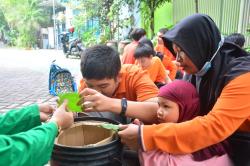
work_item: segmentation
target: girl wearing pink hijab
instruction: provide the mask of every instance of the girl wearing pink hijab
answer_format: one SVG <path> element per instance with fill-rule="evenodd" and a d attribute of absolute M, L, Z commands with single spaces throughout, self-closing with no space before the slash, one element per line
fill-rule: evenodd
<path fill-rule="evenodd" d="M 200 103 L 199 96 L 195 88 L 191 83 L 181 80 L 176 80 L 160 88 L 158 98 L 159 108 L 157 112 L 158 123 L 177 123 L 186 121 L 192 119 L 197 116 L 200 110 Z M 139 155 L 141 166 L 208 166 L 212 165 L 221 166 L 229 166 L 233 165 L 228 155 L 228 146 L 226 141 L 222 142 L 200 150 L 191 154 L 181 154 L 177 155 L 175 154 L 171 154 L 158 150 L 146 152 L 139 151 Z"/>

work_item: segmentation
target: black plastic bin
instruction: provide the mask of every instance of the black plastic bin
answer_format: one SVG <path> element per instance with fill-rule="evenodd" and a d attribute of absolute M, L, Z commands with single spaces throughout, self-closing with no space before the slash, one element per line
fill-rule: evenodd
<path fill-rule="evenodd" d="M 112 141 L 104 145 L 99 146 L 95 147 L 81 147 L 83 148 L 76 147 L 72 147 L 64 146 L 59 144 L 55 144 L 52 154 L 51 160 L 50 162 L 52 166 L 103 166 L 107 165 L 112 166 L 121 166 L 122 145 L 118 136 L 116 136 Z M 91 121 L 89 120 L 99 121 L 110 122 L 108 123 L 118 124 L 118 122 L 109 119 L 97 117 L 91 117 L 85 116 L 87 117 L 80 117 L 75 119 L 76 122 L 83 121 Z"/>

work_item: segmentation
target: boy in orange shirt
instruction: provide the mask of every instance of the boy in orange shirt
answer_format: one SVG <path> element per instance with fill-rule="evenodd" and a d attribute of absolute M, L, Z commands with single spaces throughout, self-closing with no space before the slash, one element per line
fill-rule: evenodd
<path fill-rule="evenodd" d="M 139 44 L 136 49 L 135 52 L 134 56 L 137 61 L 139 66 L 145 71 L 147 71 L 152 81 L 159 87 L 160 87 L 168 82 L 169 82 L 166 71 L 161 61 L 158 57 L 154 56 L 153 58 L 154 51 L 149 45 L 145 44 Z"/>
<path fill-rule="evenodd" d="M 133 64 L 135 63 L 134 52 L 138 44 L 139 40 L 145 36 L 146 36 L 146 31 L 142 28 L 137 28 L 133 29 L 130 35 L 133 41 L 129 44 L 124 47 L 124 51 L 122 57 L 122 64 Z"/>
<path fill-rule="evenodd" d="M 156 113 L 158 106 L 156 102 L 157 99 L 158 89 L 150 79 L 147 73 L 135 65 L 129 64 L 121 66 L 118 52 L 107 46 L 103 45 L 98 45 L 89 48 L 83 53 L 81 61 L 81 70 L 83 78 L 80 82 L 79 91 L 81 98 L 78 104 L 83 106 L 86 112 L 91 112 L 91 115 L 96 115 L 118 120 L 121 121 L 121 117 L 127 116 L 133 118 L 137 118 L 145 122 L 149 122 L 150 117 L 156 118 Z M 120 117 L 116 115 L 120 113 Z"/>

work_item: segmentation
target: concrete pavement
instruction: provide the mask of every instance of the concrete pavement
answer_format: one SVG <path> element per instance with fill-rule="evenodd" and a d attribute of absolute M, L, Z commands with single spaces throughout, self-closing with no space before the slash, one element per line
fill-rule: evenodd
<path fill-rule="evenodd" d="M 55 102 L 56 98 L 48 94 L 48 82 L 49 68 L 51 63 L 55 58 L 57 64 L 70 70 L 78 82 L 80 75 L 80 59 L 66 59 L 61 50 L 30 50 L 8 49 L 0 49 L 0 110 L 0 114 L 12 109 L 20 108 L 34 103 L 42 103 L 47 102 L 53 105 L 57 105 Z"/>

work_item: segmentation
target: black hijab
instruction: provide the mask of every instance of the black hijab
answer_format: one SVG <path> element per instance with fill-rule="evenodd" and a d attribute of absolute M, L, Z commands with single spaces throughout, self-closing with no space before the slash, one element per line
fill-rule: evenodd
<path fill-rule="evenodd" d="M 219 31 L 213 20 L 209 16 L 202 14 L 194 14 L 184 19 L 177 24 L 163 36 L 163 40 L 165 45 L 169 48 L 172 53 L 174 53 L 172 46 L 173 42 L 177 44 L 186 54 L 196 66 L 199 70 L 202 68 L 206 61 L 209 61 L 218 48 L 219 43 L 221 40 L 221 36 Z M 240 75 L 250 71 L 250 58 L 245 51 L 233 44 L 224 42 L 223 46 L 216 55 L 212 62 L 212 66 L 210 70 L 202 77 L 198 77 L 194 75 L 189 75 L 185 78 L 192 83 L 197 88 L 201 101 L 201 115 L 205 115 L 211 110 L 220 94 L 224 86 L 230 81 L 236 77 Z M 201 80 L 198 83 L 197 80 Z"/>
<path fill-rule="evenodd" d="M 187 75 L 186 80 L 190 81 L 198 90 L 200 99 L 201 105 L 200 115 L 204 115 L 208 113 L 213 107 L 217 99 L 220 95 L 222 90 L 231 80 L 240 75 L 245 73 L 250 72 L 250 58 L 245 51 L 238 47 L 233 44 L 224 42 L 224 43 L 216 55 L 212 62 L 212 66 L 208 72 L 204 76 L 200 77 L 193 75 Z M 221 40 L 221 35 L 217 27 L 214 22 L 209 16 L 202 14 L 194 14 L 182 20 L 177 24 L 163 36 L 163 40 L 166 47 L 173 53 L 172 43 L 177 44 L 186 54 L 199 70 L 202 68 L 206 61 L 209 61 L 218 48 L 219 44 Z M 211 146 L 210 151 L 215 155 L 222 155 L 226 150 L 227 146 L 227 142 L 222 142 L 215 145 Z M 225 147 L 224 149 L 220 149 L 221 145 Z"/>

